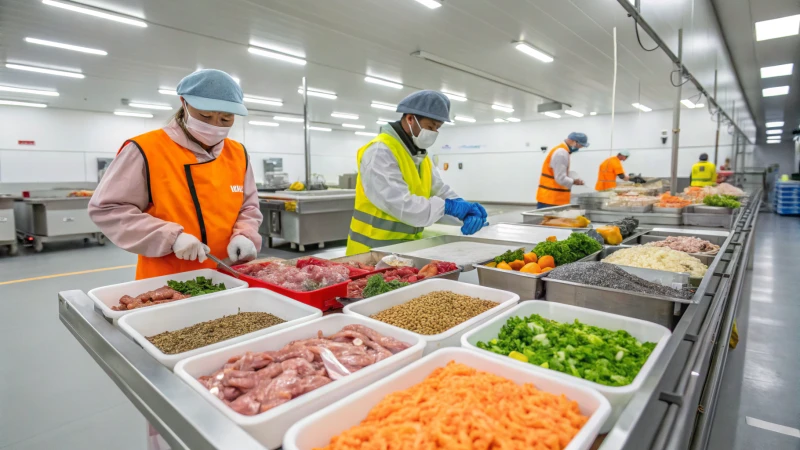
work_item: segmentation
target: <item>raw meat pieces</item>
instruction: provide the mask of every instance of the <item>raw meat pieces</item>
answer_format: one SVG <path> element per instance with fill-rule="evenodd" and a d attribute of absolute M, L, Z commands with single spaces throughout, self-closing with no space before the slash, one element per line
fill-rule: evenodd
<path fill-rule="evenodd" d="M 315 264 L 317 260 L 300 259 L 297 267 L 276 263 L 254 264 L 243 265 L 237 268 L 241 273 L 260 279 L 265 282 L 296 291 L 312 291 L 346 281 L 350 278 L 350 271 L 346 266 L 339 264 L 327 266 Z"/>
<path fill-rule="evenodd" d="M 146 292 L 135 297 L 127 295 L 122 296 L 119 301 L 119 305 L 112 306 L 111 309 L 115 311 L 125 311 L 143 307 L 166 303 L 191 297 L 190 295 L 185 295 L 166 286 L 164 286 L 155 290 Z"/>
<path fill-rule="evenodd" d="M 413 283 L 437 275 L 458 270 L 458 266 L 452 262 L 433 261 L 421 269 L 417 269 L 413 267 L 403 267 L 386 271 L 381 274 L 386 282 L 397 280 L 404 282 Z M 348 285 L 348 298 L 355 299 L 363 298 L 363 291 L 367 283 L 368 277 L 352 280 Z"/>

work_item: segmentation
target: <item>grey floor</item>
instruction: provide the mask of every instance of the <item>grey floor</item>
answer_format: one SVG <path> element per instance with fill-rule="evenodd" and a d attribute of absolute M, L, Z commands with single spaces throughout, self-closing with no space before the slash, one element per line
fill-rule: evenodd
<path fill-rule="evenodd" d="M 92 450 L 96 449 L 141 450 L 145 448 L 145 421 L 57 319 L 56 292 L 70 289 L 88 290 L 94 287 L 128 281 L 133 278 L 135 257 L 111 245 L 103 247 L 78 243 L 54 244 L 38 255 L 27 251 L 17 257 L 0 256 L 0 298 L 3 308 L 0 321 L 0 450 Z M 800 449 L 800 439 L 747 425 L 745 416 L 793 428 L 800 428 L 800 327 L 800 281 L 797 256 L 800 252 L 800 219 L 761 214 L 758 225 L 755 246 L 758 270 L 746 280 L 745 293 L 739 313 L 740 345 L 729 356 L 711 444 L 714 450 Z M 518 221 L 521 207 L 489 206 L 490 222 Z M 3 284 L 8 281 L 127 265 L 132 267 Z M 266 254 L 282 257 L 299 255 L 282 249 L 268 249 Z"/>

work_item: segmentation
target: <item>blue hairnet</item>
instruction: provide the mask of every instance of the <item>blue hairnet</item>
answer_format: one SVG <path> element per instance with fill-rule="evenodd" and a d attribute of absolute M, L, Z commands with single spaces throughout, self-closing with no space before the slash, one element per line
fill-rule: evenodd
<path fill-rule="evenodd" d="M 578 132 L 573 132 L 569 134 L 568 139 L 573 140 L 580 144 L 584 147 L 589 147 L 588 138 L 586 134 Z"/>
<path fill-rule="evenodd" d="M 177 87 L 177 94 L 193 107 L 200 110 L 230 113 L 246 117 L 249 113 L 243 103 L 243 93 L 241 88 L 230 75 L 222 71 L 213 69 L 203 69 L 195 72 L 183 78 Z"/>
<path fill-rule="evenodd" d="M 618 152 L 620 154 L 623 156 L 628 157 L 630 157 L 631 154 L 630 151 L 625 149 Z"/>
<path fill-rule="evenodd" d="M 444 122 L 450 122 L 450 100 L 441 92 L 430 90 L 423 90 L 411 94 L 402 100 L 397 107 L 397 112 L 417 115 L 439 121 Z"/>

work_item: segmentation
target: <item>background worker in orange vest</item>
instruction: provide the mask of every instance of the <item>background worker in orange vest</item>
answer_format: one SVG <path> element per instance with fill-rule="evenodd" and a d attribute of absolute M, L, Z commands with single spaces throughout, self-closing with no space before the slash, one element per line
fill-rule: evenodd
<path fill-rule="evenodd" d="M 621 162 L 626 161 L 630 156 L 630 152 L 627 150 L 622 150 L 615 156 L 611 157 L 602 162 L 599 169 L 598 180 L 595 189 L 599 191 L 615 188 L 617 184 L 616 179 L 618 178 L 628 182 L 629 176 L 625 174 Z"/>
<path fill-rule="evenodd" d="M 570 190 L 573 185 L 583 185 L 584 181 L 578 178 L 576 173 L 570 174 L 569 170 L 571 154 L 582 148 L 589 146 L 588 139 L 585 133 L 573 132 L 564 141 L 550 150 L 543 164 L 537 194 L 537 207 L 542 208 L 570 204 Z"/>
<path fill-rule="evenodd" d="M 233 262 L 255 259 L 262 240 L 257 230 L 262 220 L 254 176 L 243 144 L 227 138 L 236 115 L 247 116 L 241 88 L 227 73 L 207 68 L 188 75 L 176 87 L 183 106 L 167 125 L 126 141 L 111 164 L 90 201 L 88 210 L 92 219 L 106 236 L 119 247 L 139 255 L 135 278 L 140 279 L 217 266 L 205 258 L 208 253 Z"/>

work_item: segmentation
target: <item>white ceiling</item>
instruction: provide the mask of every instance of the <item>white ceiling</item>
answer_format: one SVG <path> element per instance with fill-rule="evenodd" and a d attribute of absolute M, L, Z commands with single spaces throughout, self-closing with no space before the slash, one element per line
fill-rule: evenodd
<path fill-rule="evenodd" d="M 0 0 L 0 61 L 82 71 L 87 77 L 81 80 L 18 71 L 0 67 L 0 85 L 59 90 L 59 98 L 0 92 L 0 98 L 45 102 L 52 107 L 107 112 L 132 109 L 124 106 L 121 99 L 178 105 L 178 98 L 158 94 L 158 87 L 173 88 L 183 76 L 199 68 L 218 68 L 240 78 L 245 94 L 284 99 L 283 108 L 248 104 L 252 115 L 302 114 L 302 97 L 296 93 L 302 76 L 308 77 L 310 87 L 337 92 L 338 100 L 310 99 L 311 119 L 317 123 L 339 124 L 346 121 L 329 117 L 332 111 L 360 114 L 357 122 L 373 128 L 377 118 L 395 119 L 396 113 L 369 108 L 371 100 L 395 103 L 418 88 L 438 89 L 467 95 L 469 102 L 453 102 L 452 114 L 476 117 L 479 123 L 492 123 L 494 118 L 512 116 L 528 120 L 551 120 L 536 112 L 536 105 L 545 101 L 541 97 L 411 56 L 413 52 L 421 50 L 500 77 L 546 97 L 564 102 L 579 112 L 610 113 L 613 66 L 612 28 L 617 26 L 619 64 L 616 107 L 618 112 L 634 112 L 633 101 L 658 109 L 669 109 L 674 103 L 674 91 L 669 81 L 670 64 L 664 53 L 642 51 L 633 32 L 633 22 L 615 0 L 503 0 L 447 0 L 442 8 L 432 11 L 412 0 L 85 0 L 80 2 L 147 20 L 148 28 L 128 26 L 47 6 L 36 0 Z M 251 54 L 247 50 L 249 43 L 305 55 L 309 64 L 300 66 Z M 109 56 L 95 56 L 25 43 L 26 36 L 106 50 Z M 700 76 L 708 80 L 707 55 L 719 50 L 691 33 L 687 34 Z M 556 61 L 547 65 L 518 52 L 510 42 L 524 39 L 554 56 Z M 400 81 L 406 87 L 398 90 L 363 82 L 365 74 Z M 720 92 L 736 90 L 736 79 L 720 79 Z M 491 109 L 492 102 L 515 107 L 512 115 Z M 685 98 L 695 93 L 687 88 Z M 643 36 L 645 46 L 653 43 Z"/>

